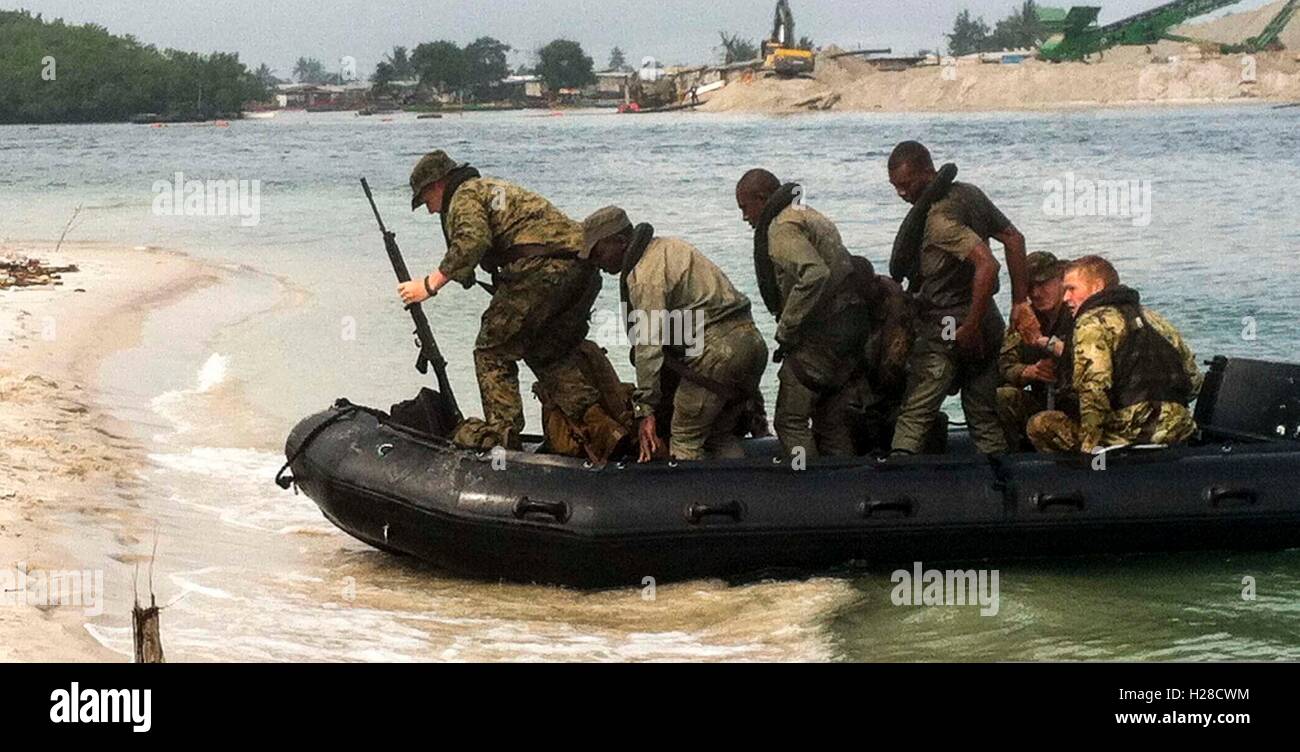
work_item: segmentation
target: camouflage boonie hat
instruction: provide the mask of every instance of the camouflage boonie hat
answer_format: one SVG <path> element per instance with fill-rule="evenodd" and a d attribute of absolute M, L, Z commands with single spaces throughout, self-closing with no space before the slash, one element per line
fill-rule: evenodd
<path fill-rule="evenodd" d="M 413 170 L 410 177 L 410 184 L 412 191 L 412 211 L 416 210 L 422 204 L 421 195 L 426 188 L 444 178 L 453 171 L 465 165 L 454 162 L 443 150 L 436 150 L 422 157 Z"/>
<path fill-rule="evenodd" d="M 1035 285 L 1044 283 L 1058 277 L 1063 273 L 1065 266 L 1056 256 L 1048 252 L 1038 251 L 1028 255 L 1026 260 L 1030 283 Z"/>
<path fill-rule="evenodd" d="M 601 241 L 632 227 L 629 217 L 624 210 L 616 206 L 608 206 L 594 212 L 583 222 L 584 240 L 583 247 L 579 253 L 579 258 L 588 259 L 596 245 Z"/>

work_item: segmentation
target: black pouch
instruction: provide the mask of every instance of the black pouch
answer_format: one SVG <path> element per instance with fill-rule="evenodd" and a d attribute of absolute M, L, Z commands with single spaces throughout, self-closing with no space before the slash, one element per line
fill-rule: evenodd
<path fill-rule="evenodd" d="M 389 411 L 389 422 L 415 432 L 443 439 L 449 438 L 456 427 L 455 422 L 450 419 L 442 394 L 425 386 L 414 399 L 394 404 Z"/>

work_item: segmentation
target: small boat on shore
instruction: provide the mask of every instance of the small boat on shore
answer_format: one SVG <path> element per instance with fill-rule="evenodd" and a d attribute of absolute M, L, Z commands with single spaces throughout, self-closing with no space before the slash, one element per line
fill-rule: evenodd
<path fill-rule="evenodd" d="M 825 459 L 794 469 L 771 439 L 748 441 L 745 459 L 683 463 L 614 463 L 603 466 L 527 451 L 476 454 L 394 422 L 386 413 L 342 401 L 296 426 L 285 445 L 293 478 L 277 477 L 283 488 L 295 483 L 337 527 L 378 549 L 422 558 L 454 574 L 474 578 L 592 587 L 640 586 L 647 576 L 661 582 L 688 578 L 820 571 L 847 563 L 963 562 L 1139 552 L 1281 549 L 1300 544 L 1300 366 L 1217 358 L 1196 409 L 1201 434 L 1185 447 L 1117 447 L 1098 455 L 979 455 L 963 431 L 951 433 L 949 452 L 942 456 Z"/>

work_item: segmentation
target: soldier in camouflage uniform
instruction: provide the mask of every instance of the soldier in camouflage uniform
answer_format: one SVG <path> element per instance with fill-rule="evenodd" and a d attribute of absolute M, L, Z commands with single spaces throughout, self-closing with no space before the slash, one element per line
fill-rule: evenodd
<path fill-rule="evenodd" d="M 495 291 L 483 317 L 473 353 L 485 420 L 460 439 L 482 450 L 498 445 L 518 449 L 525 424 L 518 377 L 518 361 L 523 360 L 569 419 L 580 425 L 588 411 L 600 402 L 600 393 L 584 376 L 578 348 L 588 334 L 590 312 L 602 286 L 597 268 L 577 258 L 582 247 L 582 228 L 541 196 L 502 180 L 480 177 L 470 167 L 453 162 L 443 151 L 435 151 L 420 159 L 410 177 L 413 210 L 424 204 L 432 215 L 441 213 L 447 252 L 435 273 L 398 287 L 404 303 L 420 302 L 434 296 L 451 280 L 469 289 L 476 283 L 475 267 L 479 266 L 492 275 Z"/>
<path fill-rule="evenodd" d="M 1026 327 L 1009 329 L 1004 339 L 998 363 L 1004 385 L 997 390 L 998 413 L 1012 450 L 1018 450 L 1028 443 L 1025 429 L 1030 418 L 1042 411 L 1059 410 L 1073 416 L 1077 415 L 1077 405 L 1072 394 L 1072 377 L 1059 365 L 1073 330 L 1073 316 L 1064 301 L 1063 274 L 1065 266 L 1052 253 L 1036 252 L 1028 255 L 1027 260 L 1031 286 L 1030 297 L 1035 316 Z"/>
<path fill-rule="evenodd" d="M 656 417 L 665 400 L 671 400 L 669 454 L 678 461 L 744 457 L 737 433 L 738 422 L 757 394 L 768 356 L 767 346 L 752 319 L 750 299 L 737 290 L 723 271 L 693 246 L 679 238 L 659 237 L 641 241 L 644 247 L 633 247 L 637 235 L 626 213 L 619 207 L 607 207 L 594 213 L 584 222 L 586 255 L 608 274 L 623 274 L 625 263 L 634 264 L 626 274 L 628 314 L 637 325 L 632 328 L 637 384 L 633 400 L 639 424 L 640 462 L 653 460 L 660 446 Z M 675 394 L 664 394 L 664 374 L 672 370 L 682 375 Z M 678 328 L 655 326 L 656 316 L 681 322 Z M 627 262 L 628 253 L 640 253 L 640 257 Z"/>
<path fill-rule="evenodd" d="M 911 354 L 907 391 L 894 433 L 893 453 L 918 454 L 924 451 L 947 395 L 960 390 L 964 414 L 975 446 L 986 455 L 1008 451 L 1006 436 L 997 415 L 996 391 L 1000 381 L 996 356 L 1006 328 L 993 296 L 997 292 L 1000 267 L 989 246 L 990 238 L 997 239 L 1005 248 L 1012 289 L 1014 321 L 1033 315 L 1028 304 L 1028 283 L 1025 268 L 1025 238 L 981 190 L 967 183 L 953 183 L 947 194 L 928 209 L 921 241 L 919 271 L 910 281 L 909 290 L 918 306 L 918 335 Z M 914 205 L 938 177 L 930 152 L 920 142 L 901 142 L 891 154 L 888 164 L 890 182 L 903 200 Z"/>
<path fill-rule="evenodd" d="M 1138 293 L 1119 284 L 1119 276 L 1107 261 L 1093 255 L 1074 262 L 1065 274 L 1065 297 L 1076 319 L 1071 350 L 1073 382 L 1079 401 L 1078 421 L 1059 411 L 1041 412 L 1029 421 L 1028 436 L 1038 452 L 1091 452 L 1098 448 L 1136 444 L 1179 444 L 1191 437 L 1197 428 L 1188 404 L 1198 395 L 1203 380 L 1195 356 L 1175 328 L 1155 312 L 1141 306 Z"/>

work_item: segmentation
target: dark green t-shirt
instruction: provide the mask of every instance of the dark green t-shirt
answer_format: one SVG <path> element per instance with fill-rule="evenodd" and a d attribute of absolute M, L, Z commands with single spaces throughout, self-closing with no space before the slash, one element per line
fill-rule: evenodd
<path fill-rule="evenodd" d="M 958 182 L 953 184 L 947 196 L 932 206 L 928 215 L 922 243 L 921 271 L 923 280 L 915 294 L 924 311 L 931 314 L 941 313 L 961 318 L 970 305 L 975 267 L 968 258 L 978 244 L 984 243 L 1010 226 L 1011 222 L 980 189 L 970 184 Z"/>

